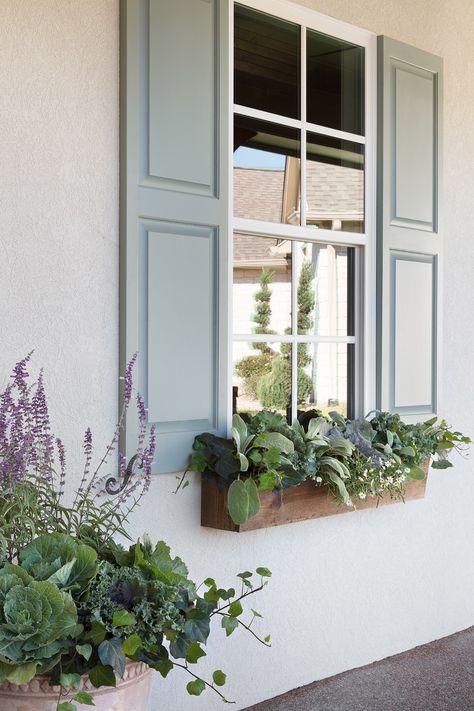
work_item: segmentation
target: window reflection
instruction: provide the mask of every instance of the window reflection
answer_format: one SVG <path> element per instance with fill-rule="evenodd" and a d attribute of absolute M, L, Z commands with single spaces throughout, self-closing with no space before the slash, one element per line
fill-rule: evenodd
<path fill-rule="evenodd" d="M 233 249 L 234 253 L 233 278 L 233 312 L 234 334 L 285 334 L 291 325 L 291 292 L 292 254 L 291 243 L 278 239 L 235 233 Z"/>
<path fill-rule="evenodd" d="M 364 48 L 309 30 L 307 37 L 307 118 L 309 122 L 359 135 L 364 134 Z"/>
<path fill-rule="evenodd" d="M 300 164 L 300 153 L 299 132 L 294 129 L 236 115 L 234 123 L 234 215 L 241 218 L 256 219 L 274 223 L 299 224 Z"/>
<path fill-rule="evenodd" d="M 235 342 L 233 353 L 233 371 L 234 411 L 241 413 L 253 413 L 263 409 L 273 410 L 290 418 L 291 394 L 291 357 L 292 345 L 285 343 L 251 343 Z"/>
<path fill-rule="evenodd" d="M 350 392 L 352 385 L 352 368 L 353 346 L 341 343 L 314 343 L 305 345 L 305 363 L 303 367 L 304 373 L 310 384 L 308 394 L 304 401 L 297 404 L 299 413 L 307 410 L 316 409 L 326 415 L 333 410 L 340 412 L 344 416 L 351 416 L 348 405 L 351 401 Z"/>
<path fill-rule="evenodd" d="M 308 134 L 306 169 L 306 224 L 317 228 L 360 233 L 364 231 L 364 145 L 312 133 Z"/>
<path fill-rule="evenodd" d="M 266 14 L 236 4 L 234 20 L 234 101 L 238 104 L 293 118 L 300 118 L 299 94 L 300 74 L 300 30 L 298 26 Z"/>
<path fill-rule="evenodd" d="M 295 242 L 298 283 L 297 290 L 298 312 L 297 323 L 299 335 L 342 336 L 353 335 L 353 278 L 354 248 L 307 242 Z"/>

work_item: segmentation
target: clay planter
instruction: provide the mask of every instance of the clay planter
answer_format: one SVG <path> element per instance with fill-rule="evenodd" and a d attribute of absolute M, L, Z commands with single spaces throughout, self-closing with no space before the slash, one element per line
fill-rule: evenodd
<path fill-rule="evenodd" d="M 227 508 L 227 489 L 219 490 L 215 480 L 202 478 L 201 495 L 201 525 L 222 530 L 241 532 L 334 515 L 354 512 L 354 509 L 338 504 L 331 493 L 324 487 L 316 487 L 313 481 L 308 480 L 297 486 L 282 490 L 280 493 L 264 492 L 260 494 L 260 511 L 243 525 L 236 525 L 230 517 Z M 430 460 L 428 457 L 422 466 L 426 476 L 424 480 L 411 480 L 406 485 L 404 501 L 419 499 L 424 497 Z M 374 508 L 390 504 L 401 503 L 400 499 L 391 499 L 388 493 L 380 499 L 369 499 L 356 501 L 356 511 Z"/>
<path fill-rule="evenodd" d="M 152 670 L 143 663 L 127 662 L 123 680 L 118 681 L 116 687 L 102 687 L 98 689 L 94 688 L 86 675 L 82 677 L 80 688 L 91 694 L 94 700 L 95 706 L 91 707 L 96 711 L 146 711 L 148 702 Z M 7 682 L 0 686 L 0 711 L 56 711 L 59 693 L 59 687 L 50 687 L 48 676 L 37 676 L 27 684 L 18 686 Z M 90 707 L 78 705 L 81 709 Z M 67 700 L 71 698 L 68 693 Z M 63 696 L 62 701 L 66 700 Z"/>

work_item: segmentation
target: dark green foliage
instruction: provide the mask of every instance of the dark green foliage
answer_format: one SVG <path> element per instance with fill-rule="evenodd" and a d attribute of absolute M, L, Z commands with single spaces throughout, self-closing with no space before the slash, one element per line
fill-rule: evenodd
<path fill-rule="evenodd" d="M 451 466 L 446 457 L 453 448 L 462 452 L 470 443 L 470 438 L 449 429 L 445 421 L 430 420 L 423 423 L 405 424 L 397 414 L 379 412 L 372 420 L 347 420 L 335 411 L 325 418 L 316 411 L 304 427 L 297 421 L 290 426 L 282 415 L 272 411 L 264 410 L 244 419 L 234 415 L 233 440 L 228 442 L 233 449 L 233 458 L 240 466 L 240 471 L 226 471 L 226 479 L 239 479 L 241 472 L 254 481 L 260 491 L 296 486 L 306 479 L 313 479 L 317 485 L 327 486 L 337 498 L 350 506 L 353 499 L 377 498 L 387 493 L 393 498 L 403 498 L 406 480 L 424 478 L 424 473 L 420 466 L 427 457 L 437 455 L 438 459 L 432 463 L 434 468 L 443 469 Z M 241 523 L 251 515 L 249 503 L 245 497 L 244 484 L 239 481 L 232 486 L 238 496 L 238 508 L 232 503 L 232 511 Z M 216 452 L 214 448 L 212 470 L 217 477 Z M 210 447 L 214 437 L 208 434 Z"/>
<path fill-rule="evenodd" d="M 285 355 L 278 355 L 272 361 L 271 372 L 260 378 L 257 388 L 257 393 L 261 403 L 264 408 L 280 410 L 286 411 L 290 404 L 291 398 L 291 359 Z M 300 367 L 298 367 L 297 380 L 297 402 L 301 403 L 306 400 L 312 388 L 312 378 Z M 305 346 L 305 344 L 300 344 L 298 348 Z"/>
<path fill-rule="evenodd" d="M 244 391 L 251 397 L 258 398 L 258 384 L 261 378 L 270 371 L 272 362 L 275 352 L 270 348 L 267 350 L 257 355 L 252 355 L 246 356 L 236 363 L 235 367 L 235 371 L 238 377 L 242 379 L 244 383 Z M 260 345 L 267 345 L 265 344 L 257 344 Z"/>
<path fill-rule="evenodd" d="M 269 329 L 271 318 L 271 306 L 270 302 L 272 293 L 269 287 L 274 273 L 264 268 L 261 272 L 260 281 L 260 289 L 256 292 L 254 297 L 255 301 L 255 312 L 252 317 L 252 319 L 256 325 L 253 331 L 257 334 L 270 334 L 274 332 Z M 268 344 L 256 342 L 252 344 L 252 348 L 259 351 L 263 354 L 271 354 L 271 349 Z"/>
<path fill-rule="evenodd" d="M 291 344 L 283 343 L 280 348 L 281 353 L 275 356 L 271 364 L 271 371 L 261 377 L 257 385 L 257 395 L 263 407 L 270 409 L 284 410 L 291 405 Z M 297 290 L 297 323 L 298 335 L 307 335 L 311 330 L 314 324 L 312 316 L 315 304 L 315 298 L 312 283 L 312 262 L 305 260 L 302 265 Z M 313 382 L 311 377 L 304 369 L 308 367 L 312 361 L 309 344 L 297 344 L 297 404 L 305 403 L 313 388 Z M 291 333 L 291 329 L 286 329 L 287 334 Z"/>

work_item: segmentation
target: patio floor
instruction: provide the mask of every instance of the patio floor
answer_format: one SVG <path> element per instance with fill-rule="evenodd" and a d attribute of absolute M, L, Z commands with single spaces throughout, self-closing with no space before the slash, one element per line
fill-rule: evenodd
<path fill-rule="evenodd" d="M 358 668 L 300 688 L 249 708 L 244 711 L 474 711 L 474 626 L 461 632 L 364 667 Z"/>

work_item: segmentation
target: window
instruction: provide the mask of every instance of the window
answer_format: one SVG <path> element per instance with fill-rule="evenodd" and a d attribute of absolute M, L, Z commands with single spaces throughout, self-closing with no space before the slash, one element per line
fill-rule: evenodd
<path fill-rule="evenodd" d="M 291 420 L 308 410 L 337 411 L 352 417 L 373 406 L 369 367 L 373 359 L 373 318 L 365 289 L 375 290 L 373 275 L 373 188 L 371 130 L 373 88 L 368 87 L 371 60 L 371 36 L 345 29 L 342 37 L 327 33 L 328 26 L 319 26 L 320 15 L 283 6 L 279 18 L 270 13 L 276 4 L 252 0 L 234 5 L 233 201 L 233 242 L 232 411 L 249 412 L 264 408 L 278 410 Z"/>
<path fill-rule="evenodd" d="M 205 431 L 228 435 L 233 403 L 241 412 L 271 402 L 289 417 L 315 406 L 361 416 L 377 406 L 412 417 L 437 410 L 439 331 L 438 276 L 441 272 L 442 237 L 438 227 L 442 78 L 442 60 L 389 38 L 379 38 L 379 113 L 375 105 L 377 36 L 286 0 L 129 0 L 123 13 L 121 159 L 120 345 L 122 370 L 133 352 L 140 351 L 136 383 L 146 399 L 149 423 L 157 426 L 160 471 L 177 471 L 185 468 L 194 436 Z M 377 139 L 377 272 L 375 268 L 375 143 Z M 137 422 L 127 420 L 127 439 L 135 446 Z M 403 313 L 409 292 L 412 311 Z M 239 390 L 232 399 L 232 381 Z"/>

